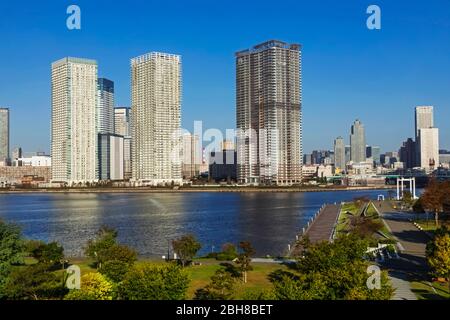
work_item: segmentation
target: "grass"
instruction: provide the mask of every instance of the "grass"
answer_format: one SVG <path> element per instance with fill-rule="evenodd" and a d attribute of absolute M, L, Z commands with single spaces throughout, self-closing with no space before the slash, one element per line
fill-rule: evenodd
<path fill-rule="evenodd" d="M 435 282 L 419 281 L 412 281 L 411 284 L 411 289 L 416 295 L 419 300 L 437 300 L 450 299 L 450 293 L 448 287 L 448 283 Z"/>
<path fill-rule="evenodd" d="M 284 270 L 288 270 L 288 266 L 272 263 L 252 263 L 253 270 L 248 272 L 247 283 L 244 284 L 240 279 L 236 279 L 235 292 L 235 298 L 240 299 L 244 298 L 246 293 L 251 292 L 257 293 L 271 288 L 272 286 L 267 276 L 274 271 L 279 269 Z M 191 278 L 190 285 L 187 291 L 187 298 L 190 299 L 194 298 L 195 291 L 207 285 L 210 281 L 211 276 L 221 267 L 222 261 L 218 261 L 214 259 L 197 259 L 196 262 L 202 263 L 199 265 L 193 265 L 185 268 Z M 81 270 L 81 275 L 98 271 L 94 268 L 93 268 L 90 261 L 86 259 L 76 259 L 69 262 L 79 266 Z M 146 259 L 140 259 L 136 264 L 147 263 L 162 263 L 162 260 Z M 27 259 L 27 264 L 35 263 L 32 258 Z"/>

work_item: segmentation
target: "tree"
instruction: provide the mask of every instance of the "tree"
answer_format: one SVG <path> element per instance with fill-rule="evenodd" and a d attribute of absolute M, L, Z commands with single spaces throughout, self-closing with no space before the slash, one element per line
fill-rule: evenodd
<path fill-rule="evenodd" d="M 222 247 L 222 251 L 218 254 L 217 255 L 217 260 L 224 261 L 230 261 L 234 259 L 238 256 L 237 250 L 234 244 L 230 243 L 224 243 Z"/>
<path fill-rule="evenodd" d="M 24 251 L 24 242 L 22 238 L 20 229 L 18 226 L 11 224 L 7 224 L 0 220 L 0 300 L 4 295 L 4 286 L 8 277 L 12 270 L 12 265 L 18 265 L 23 264 L 24 260 L 23 259 L 25 254 Z"/>
<path fill-rule="evenodd" d="M 102 274 L 115 283 L 118 283 L 122 281 L 127 273 L 130 269 L 132 265 L 122 261 L 116 260 L 110 260 L 112 261 L 107 261 L 102 264 L 102 268 L 98 271 Z"/>
<path fill-rule="evenodd" d="M 31 254 L 34 258 L 38 260 L 39 263 L 45 263 L 51 266 L 59 265 L 61 260 L 64 258 L 64 248 L 56 242 L 52 242 L 48 244 L 42 243 L 32 250 Z"/>
<path fill-rule="evenodd" d="M 233 295 L 235 281 L 230 273 L 223 269 L 218 269 L 212 277 L 210 283 L 205 287 L 197 290 L 195 294 L 195 300 L 228 300 L 232 299 Z"/>
<path fill-rule="evenodd" d="M 430 180 L 430 181 L 421 197 L 421 202 L 424 208 L 425 209 L 434 212 L 435 216 L 435 223 L 437 228 L 439 225 L 439 213 L 443 212 L 443 208 L 445 202 L 449 196 L 450 190 L 450 186 L 448 182 L 439 182 L 434 179 Z"/>
<path fill-rule="evenodd" d="M 201 248 L 201 244 L 197 241 L 194 235 L 184 235 L 180 239 L 174 240 L 172 242 L 173 249 L 179 258 L 181 262 L 183 267 L 190 263 L 197 253 Z"/>
<path fill-rule="evenodd" d="M 247 283 L 247 272 L 251 270 L 252 270 L 252 268 L 250 264 L 251 262 L 251 258 L 255 253 L 255 251 L 250 243 L 251 242 L 244 241 L 239 243 L 239 247 L 241 251 L 238 256 L 236 262 L 239 266 L 239 268 L 242 274 L 244 284 L 245 283 Z"/>
<path fill-rule="evenodd" d="M 118 235 L 117 231 L 108 227 L 104 226 L 99 229 L 96 235 L 95 239 L 89 240 L 85 249 L 86 257 L 87 256 L 95 261 L 95 267 L 101 267 L 101 262 L 99 258 L 102 251 L 106 250 L 113 246 L 117 244 L 117 235 Z"/>
<path fill-rule="evenodd" d="M 89 273 L 81 276 L 81 285 L 80 289 L 74 289 L 69 292 L 65 297 L 66 300 L 112 300 L 114 295 L 113 286 L 102 274 L 98 273 Z"/>
<path fill-rule="evenodd" d="M 184 299 L 189 283 L 189 278 L 187 272 L 183 269 L 176 265 L 171 263 L 162 265 L 156 265 L 152 263 L 142 263 L 133 267 L 125 276 L 124 280 L 120 283 L 119 288 L 120 297 L 126 300 L 180 300 Z"/>
<path fill-rule="evenodd" d="M 11 273 L 6 282 L 4 290 L 5 295 L 8 299 L 17 300 L 32 300 L 49 299 L 62 298 L 66 292 L 62 279 L 56 276 L 54 272 L 50 270 L 50 265 L 42 263 L 29 266 L 15 268 Z"/>
<path fill-rule="evenodd" d="M 303 258 L 299 259 L 295 267 L 296 272 L 278 271 L 271 274 L 269 278 L 274 286 L 274 294 L 277 299 L 288 300 L 334 300 L 338 299 L 355 300 L 386 300 L 391 298 L 393 291 L 385 271 L 380 274 L 381 289 L 369 289 L 367 285 L 368 276 L 367 269 L 370 264 L 364 259 L 368 241 L 361 239 L 355 235 L 351 234 L 336 240 L 332 243 L 326 242 L 310 245 L 304 249 Z"/>
<path fill-rule="evenodd" d="M 435 237 L 431 242 L 427 244 L 426 253 L 427 261 L 433 273 L 437 277 L 442 277 L 447 278 L 450 290 L 450 231 L 445 227 L 441 227 L 436 233 Z"/>

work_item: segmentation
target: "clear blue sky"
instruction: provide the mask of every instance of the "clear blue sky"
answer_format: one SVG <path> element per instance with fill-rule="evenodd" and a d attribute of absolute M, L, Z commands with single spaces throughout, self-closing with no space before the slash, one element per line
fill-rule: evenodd
<path fill-rule="evenodd" d="M 303 102 L 304 146 L 305 152 L 321 148 L 331 148 L 335 137 L 341 135 L 348 139 L 350 126 L 355 118 L 361 119 L 366 127 L 368 144 L 380 145 L 384 151 L 397 150 L 404 139 L 413 135 L 414 129 L 413 107 L 417 105 L 435 105 L 436 124 L 440 129 L 441 147 L 450 149 L 450 2 L 446 0 L 412 1 L 394 0 L 385 1 L 377 0 L 316 1 L 308 0 L 282 1 L 192 0 L 178 1 L 146 1 L 50 0 L 44 1 L 0 1 L 0 105 L 11 106 L 11 146 L 22 146 L 26 151 L 49 150 L 50 138 L 50 63 L 66 55 L 97 59 L 99 66 L 99 75 L 115 81 L 117 105 L 130 105 L 130 92 L 129 59 L 146 52 L 157 51 L 181 54 L 183 61 L 183 98 L 182 111 L 183 127 L 191 129 L 194 120 L 203 120 L 206 128 L 235 128 L 234 52 L 270 39 L 276 39 L 303 44 Z M 82 15 L 82 30 L 70 32 L 66 27 L 66 8 L 71 4 L 80 5 Z M 366 27 L 366 8 L 371 4 L 380 5 L 382 12 L 382 30 L 369 31 Z"/>

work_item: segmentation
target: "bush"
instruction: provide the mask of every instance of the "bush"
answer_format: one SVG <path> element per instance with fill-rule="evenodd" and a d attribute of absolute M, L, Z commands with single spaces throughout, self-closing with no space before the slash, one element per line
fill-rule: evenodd
<path fill-rule="evenodd" d="M 113 290 L 113 286 L 102 274 L 98 273 L 89 273 L 81 276 L 81 285 L 80 289 L 74 289 L 69 292 L 65 297 L 66 300 L 112 300 L 114 294 Z"/>
<path fill-rule="evenodd" d="M 101 270 L 100 268 L 99 272 L 104 275 L 113 282 L 118 283 L 122 281 L 129 270 L 131 266 L 131 265 L 125 262 L 116 260 L 111 260 L 113 261 L 107 261 L 103 264 Z"/>
<path fill-rule="evenodd" d="M 172 264 L 157 265 L 150 263 L 143 263 L 133 267 L 126 275 L 119 287 L 120 297 L 126 300 L 180 300 L 184 299 L 189 283 L 189 279 L 186 271 L 176 265 Z"/>

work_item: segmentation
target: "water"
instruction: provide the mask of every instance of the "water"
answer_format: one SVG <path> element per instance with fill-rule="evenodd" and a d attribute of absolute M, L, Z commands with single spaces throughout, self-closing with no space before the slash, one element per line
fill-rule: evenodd
<path fill-rule="evenodd" d="M 63 245 L 67 256 L 81 256 L 87 240 L 93 237 L 100 226 L 105 225 L 118 229 L 120 242 L 132 246 L 144 257 L 159 257 L 167 252 L 168 242 L 186 233 L 195 233 L 203 247 L 200 253 L 204 254 L 214 250 L 220 250 L 222 244 L 226 242 L 237 243 L 244 240 L 251 242 L 255 248 L 258 256 L 270 255 L 275 256 L 283 252 L 314 213 L 325 203 L 331 203 L 349 200 L 359 196 L 370 196 L 373 200 L 380 194 L 387 195 L 387 191 L 372 190 L 368 191 L 349 191 L 309 193 L 219 193 L 210 192 L 200 193 L 149 193 L 145 194 L 129 193 L 125 194 L 113 193 L 98 194 L 94 193 L 72 194 L 0 194 L 0 218 L 20 225 L 26 238 L 48 241 L 57 241 Z"/>

